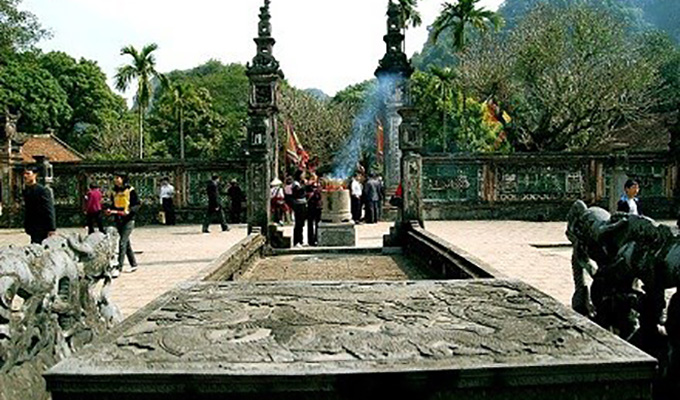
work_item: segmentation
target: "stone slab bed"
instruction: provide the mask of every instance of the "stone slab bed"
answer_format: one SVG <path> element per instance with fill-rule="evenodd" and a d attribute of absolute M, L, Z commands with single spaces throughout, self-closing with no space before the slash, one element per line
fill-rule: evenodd
<path fill-rule="evenodd" d="M 98 342 L 52 368 L 45 376 L 54 400 L 117 399 L 372 399 L 388 397 L 422 399 L 581 399 L 649 399 L 657 361 L 564 306 L 552 298 L 519 281 L 500 279 L 479 280 L 330 283 L 299 282 L 283 283 L 193 282 L 168 292 L 126 320 Z"/>

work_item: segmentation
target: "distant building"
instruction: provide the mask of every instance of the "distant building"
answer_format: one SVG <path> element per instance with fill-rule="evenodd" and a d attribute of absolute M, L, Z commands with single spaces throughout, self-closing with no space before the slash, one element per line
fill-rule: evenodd
<path fill-rule="evenodd" d="M 35 134 L 26 136 L 26 140 L 20 148 L 21 162 L 27 164 L 36 162 L 34 156 L 43 156 L 48 158 L 51 163 L 80 162 L 84 160 L 84 156 L 53 134 L 49 133 L 45 134 Z"/>

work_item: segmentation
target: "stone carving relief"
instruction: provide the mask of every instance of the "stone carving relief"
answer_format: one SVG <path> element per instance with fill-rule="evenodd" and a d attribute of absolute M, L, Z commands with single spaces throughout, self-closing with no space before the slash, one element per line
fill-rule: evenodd
<path fill-rule="evenodd" d="M 25 247 L 9 247 L 0 249 L 0 376 L 9 376 L 14 368 L 33 361 L 36 357 L 56 361 L 70 354 L 92 340 L 95 334 L 101 333 L 123 318 L 109 298 L 112 261 L 116 259 L 118 235 L 114 228 L 109 228 L 106 235 L 99 232 L 85 237 L 75 236 L 64 237 L 59 235 L 48 238 L 40 245 L 33 244 Z M 0 382 L 5 387 L 11 386 L 11 382 Z"/>
<path fill-rule="evenodd" d="M 157 308 L 138 321 L 121 326 L 114 340 L 78 354 L 63 367 L 72 372 L 102 369 L 108 371 L 133 369 L 140 372 L 194 370 L 228 373 L 318 373 L 322 371 L 375 370 L 429 367 L 487 365 L 517 365 L 536 362 L 598 360 L 604 355 L 620 357 L 642 354 L 631 346 L 622 346 L 617 338 L 607 335 L 547 297 L 519 282 L 499 281 L 449 281 L 439 282 L 301 284 L 297 283 L 259 283 L 253 284 L 205 283 L 178 290 L 159 300 Z"/>

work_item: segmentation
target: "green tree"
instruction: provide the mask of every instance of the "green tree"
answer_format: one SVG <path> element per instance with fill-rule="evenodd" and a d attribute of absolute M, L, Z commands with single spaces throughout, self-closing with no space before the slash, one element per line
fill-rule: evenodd
<path fill-rule="evenodd" d="M 156 62 L 153 52 L 158 49 L 158 45 L 154 43 L 144 46 L 140 52 L 132 46 L 127 46 L 121 49 L 121 55 L 128 55 L 132 57 L 131 64 L 126 65 L 119 68 L 115 77 L 115 85 L 118 90 L 122 91 L 126 91 L 133 80 L 137 80 L 136 105 L 138 111 L 139 141 L 139 157 L 143 159 L 144 153 L 144 140 L 143 125 L 145 112 L 149 105 L 152 97 L 152 91 L 151 81 L 153 77 L 158 77 L 159 75 L 155 68 Z"/>
<path fill-rule="evenodd" d="M 185 158 L 215 158 L 241 155 L 246 128 L 249 92 L 249 85 L 244 66 L 239 64 L 224 64 L 215 60 L 210 60 L 204 64 L 189 70 L 171 72 L 165 75 L 172 86 L 182 86 L 181 93 L 171 89 L 157 91 L 153 107 L 147 120 L 152 139 L 158 142 L 165 142 L 165 147 L 156 148 L 161 157 L 164 149 L 175 157 L 181 157 L 181 137 L 185 137 Z M 181 104 L 181 123 L 178 113 Z M 183 135 L 176 134 L 182 129 Z"/>
<path fill-rule="evenodd" d="M 126 112 L 125 100 L 114 93 L 107 84 L 105 75 L 96 62 L 84 59 L 78 61 L 63 52 L 51 52 L 39 57 L 39 63 L 41 67 L 52 75 L 66 93 L 69 105 L 73 111 L 70 120 L 61 127 L 58 132 L 59 136 L 79 151 L 84 152 L 91 146 L 95 136 L 94 132 L 99 129 L 112 119 L 118 119 Z"/>
<path fill-rule="evenodd" d="M 478 8 L 477 3 L 481 0 L 459 0 L 454 4 L 444 2 L 442 11 L 433 24 L 433 40 L 437 40 L 440 34 L 450 28 L 454 49 L 461 54 L 465 49 L 467 41 L 466 31 L 468 26 L 472 26 L 479 31 L 486 32 L 491 26 L 496 30 L 500 29 L 503 23 L 502 18 L 496 13 L 483 8 Z M 463 135 L 467 135 L 466 128 L 466 89 L 464 84 L 461 85 L 462 97 L 462 125 Z"/>
<path fill-rule="evenodd" d="M 297 89 L 285 83 L 282 89 L 280 103 L 280 126 L 284 127 L 286 123 L 292 126 L 305 149 L 311 156 L 318 156 L 322 163 L 329 165 L 342 147 L 352 131 L 352 125 L 356 111 L 351 108 L 356 105 L 338 100 L 336 95 L 335 99 L 330 101 L 324 101 L 305 91 Z M 286 129 L 279 129 L 279 135 L 280 143 L 286 144 Z"/>
<path fill-rule="evenodd" d="M 19 120 L 18 131 L 32 133 L 41 133 L 51 128 L 57 130 L 69 123 L 73 112 L 68 103 L 68 96 L 59 83 L 49 72 L 41 68 L 35 54 L 30 53 L 16 55 L 4 60 L 4 66 L 0 67 L 0 110 L 8 109 L 13 112 L 20 112 L 22 116 Z"/>
<path fill-rule="evenodd" d="M 18 10 L 22 0 L 0 0 L 0 64 L 12 53 L 16 51 L 22 51 L 30 49 L 36 43 L 43 38 L 49 36 L 49 31 L 43 29 L 35 16 L 30 12 Z"/>
<path fill-rule="evenodd" d="M 447 67 L 443 68 L 432 67 L 431 70 L 432 75 L 436 77 L 434 90 L 439 93 L 436 103 L 440 111 L 442 122 L 441 129 L 442 149 L 445 153 L 447 150 L 447 143 L 449 135 L 448 122 L 453 109 L 454 99 L 455 101 L 454 93 L 455 89 L 459 82 L 458 78 L 458 74 L 456 70 Z"/>
<path fill-rule="evenodd" d="M 603 10 L 581 5 L 564 8 L 537 6 L 507 38 L 503 48 L 507 53 L 500 59 L 510 63 L 509 74 L 505 79 L 513 82 L 513 89 L 500 98 L 501 102 L 508 104 L 514 121 L 513 138 L 517 147 L 526 150 L 552 150 L 589 149 L 612 138 L 619 132 L 632 129 L 641 131 L 655 115 L 654 109 L 658 106 L 660 85 L 659 60 L 645 56 L 645 38 L 628 33 L 624 22 Z M 475 65 L 481 65 L 489 60 L 467 61 Z"/>

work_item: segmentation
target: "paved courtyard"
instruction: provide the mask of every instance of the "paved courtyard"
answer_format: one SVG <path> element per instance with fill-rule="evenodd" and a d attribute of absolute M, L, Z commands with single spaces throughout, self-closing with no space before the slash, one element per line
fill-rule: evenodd
<path fill-rule="evenodd" d="M 562 222 L 480 221 L 427 221 L 425 226 L 428 230 L 492 266 L 508 277 L 520 279 L 554 297 L 564 304 L 569 304 L 572 288 L 570 260 L 571 251 L 564 233 L 566 225 Z M 114 301 L 127 316 L 177 284 L 191 277 L 247 235 L 245 225 L 236 225 L 228 232 L 220 232 L 216 228 L 209 234 L 202 234 L 197 224 L 172 227 L 151 226 L 138 228 L 133 232 L 132 241 L 140 267 L 135 273 L 124 273 L 114 281 L 112 293 Z M 382 234 L 388 233 L 391 222 L 357 226 L 358 246 L 382 246 Z M 0 247 L 11 244 L 23 245 L 28 243 L 28 238 L 20 229 L 0 229 Z M 60 233 L 83 232 L 78 229 L 61 229 Z M 331 274 L 336 279 L 344 279 L 343 273 Z M 292 227 L 284 227 L 285 234 L 291 234 Z M 345 268 L 345 274 L 353 274 L 353 268 Z M 367 276 L 374 276 L 363 270 Z"/>

